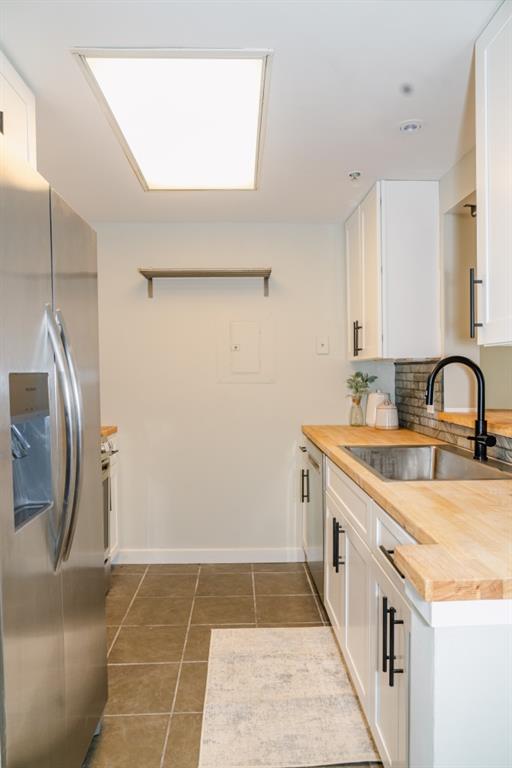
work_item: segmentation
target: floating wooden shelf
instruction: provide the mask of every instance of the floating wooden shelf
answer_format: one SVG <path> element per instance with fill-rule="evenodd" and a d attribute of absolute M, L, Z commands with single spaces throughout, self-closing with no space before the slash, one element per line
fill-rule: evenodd
<path fill-rule="evenodd" d="M 139 272 L 148 282 L 148 298 L 153 298 L 153 279 L 160 278 L 262 278 L 264 286 L 264 296 L 269 296 L 269 279 L 272 271 L 270 267 L 264 268 L 215 268 L 209 269 L 199 268 L 193 269 L 171 268 L 167 269 L 159 268 L 139 268 Z"/>

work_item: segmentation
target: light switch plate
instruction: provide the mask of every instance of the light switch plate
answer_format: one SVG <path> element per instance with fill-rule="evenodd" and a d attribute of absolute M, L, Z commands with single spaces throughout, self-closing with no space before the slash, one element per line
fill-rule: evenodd
<path fill-rule="evenodd" d="M 318 336 L 316 339 L 316 352 L 318 355 L 329 354 L 329 336 Z"/>

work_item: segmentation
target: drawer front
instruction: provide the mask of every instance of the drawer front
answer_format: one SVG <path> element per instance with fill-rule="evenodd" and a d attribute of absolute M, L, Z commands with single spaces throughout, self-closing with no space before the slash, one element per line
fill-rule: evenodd
<path fill-rule="evenodd" d="M 403 589 L 403 578 L 400 572 L 394 564 L 393 559 L 393 553 L 397 546 L 404 544 L 417 544 L 416 540 L 411 536 L 400 526 L 382 509 L 378 505 L 374 503 L 374 516 L 375 524 L 373 554 L 378 563 L 395 585 Z"/>
<path fill-rule="evenodd" d="M 397 546 L 403 544 L 417 544 L 417 542 L 410 534 L 391 518 L 389 514 L 374 502 L 376 530 L 375 541 L 378 548 L 382 544 L 392 550 Z"/>
<path fill-rule="evenodd" d="M 343 510 L 351 524 L 364 541 L 369 543 L 370 533 L 371 506 L 372 502 L 369 496 L 363 491 L 341 470 L 328 459 L 326 475 L 326 489 L 337 504 Z"/>

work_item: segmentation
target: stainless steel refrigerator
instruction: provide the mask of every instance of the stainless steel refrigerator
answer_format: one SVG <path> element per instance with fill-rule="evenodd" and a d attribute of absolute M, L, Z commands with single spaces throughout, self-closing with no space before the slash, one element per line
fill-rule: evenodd
<path fill-rule="evenodd" d="M 3 768 L 80 768 L 96 728 L 101 719 L 107 695 L 104 593 L 105 589 L 100 457 L 96 241 L 94 231 L 66 204 L 32 168 L 7 152 L 0 134 L 0 512 L 1 764 Z"/>

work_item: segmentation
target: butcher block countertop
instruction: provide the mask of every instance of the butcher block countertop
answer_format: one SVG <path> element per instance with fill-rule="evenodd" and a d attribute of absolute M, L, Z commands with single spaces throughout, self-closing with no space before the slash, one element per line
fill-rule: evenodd
<path fill-rule="evenodd" d="M 488 426 L 488 431 L 491 433 L 508 437 L 512 437 L 512 410 L 508 410 L 486 409 L 486 418 Z M 475 411 L 466 411 L 464 412 L 440 412 L 436 414 L 437 418 L 442 421 L 474 429 L 476 415 Z"/>
<path fill-rule="evenodd" d="M 425 601 L 512 599 L 512 480 L 435 481 L 394 482 L 381 480 L 352 457 L 339 449 L 339 445 L 406 445 L 441 444 L 436 440 L 409 430 L 384 431 L 365 427 L 325 426 L 303 426 L 302 431 L 326 455 L 418 541 L 419 545 L 404 545 L 396 548 L 394 558 L 398 566 Z"/>
<path fill-rule="evenodd" d="M 108 426 L 102 426 L 100 430 L 100 434 L 102 438 L 106 438 L 113 435 L 117 433 L 118 429 L 118 427 L 114 425 L 110 425 Z"/>

